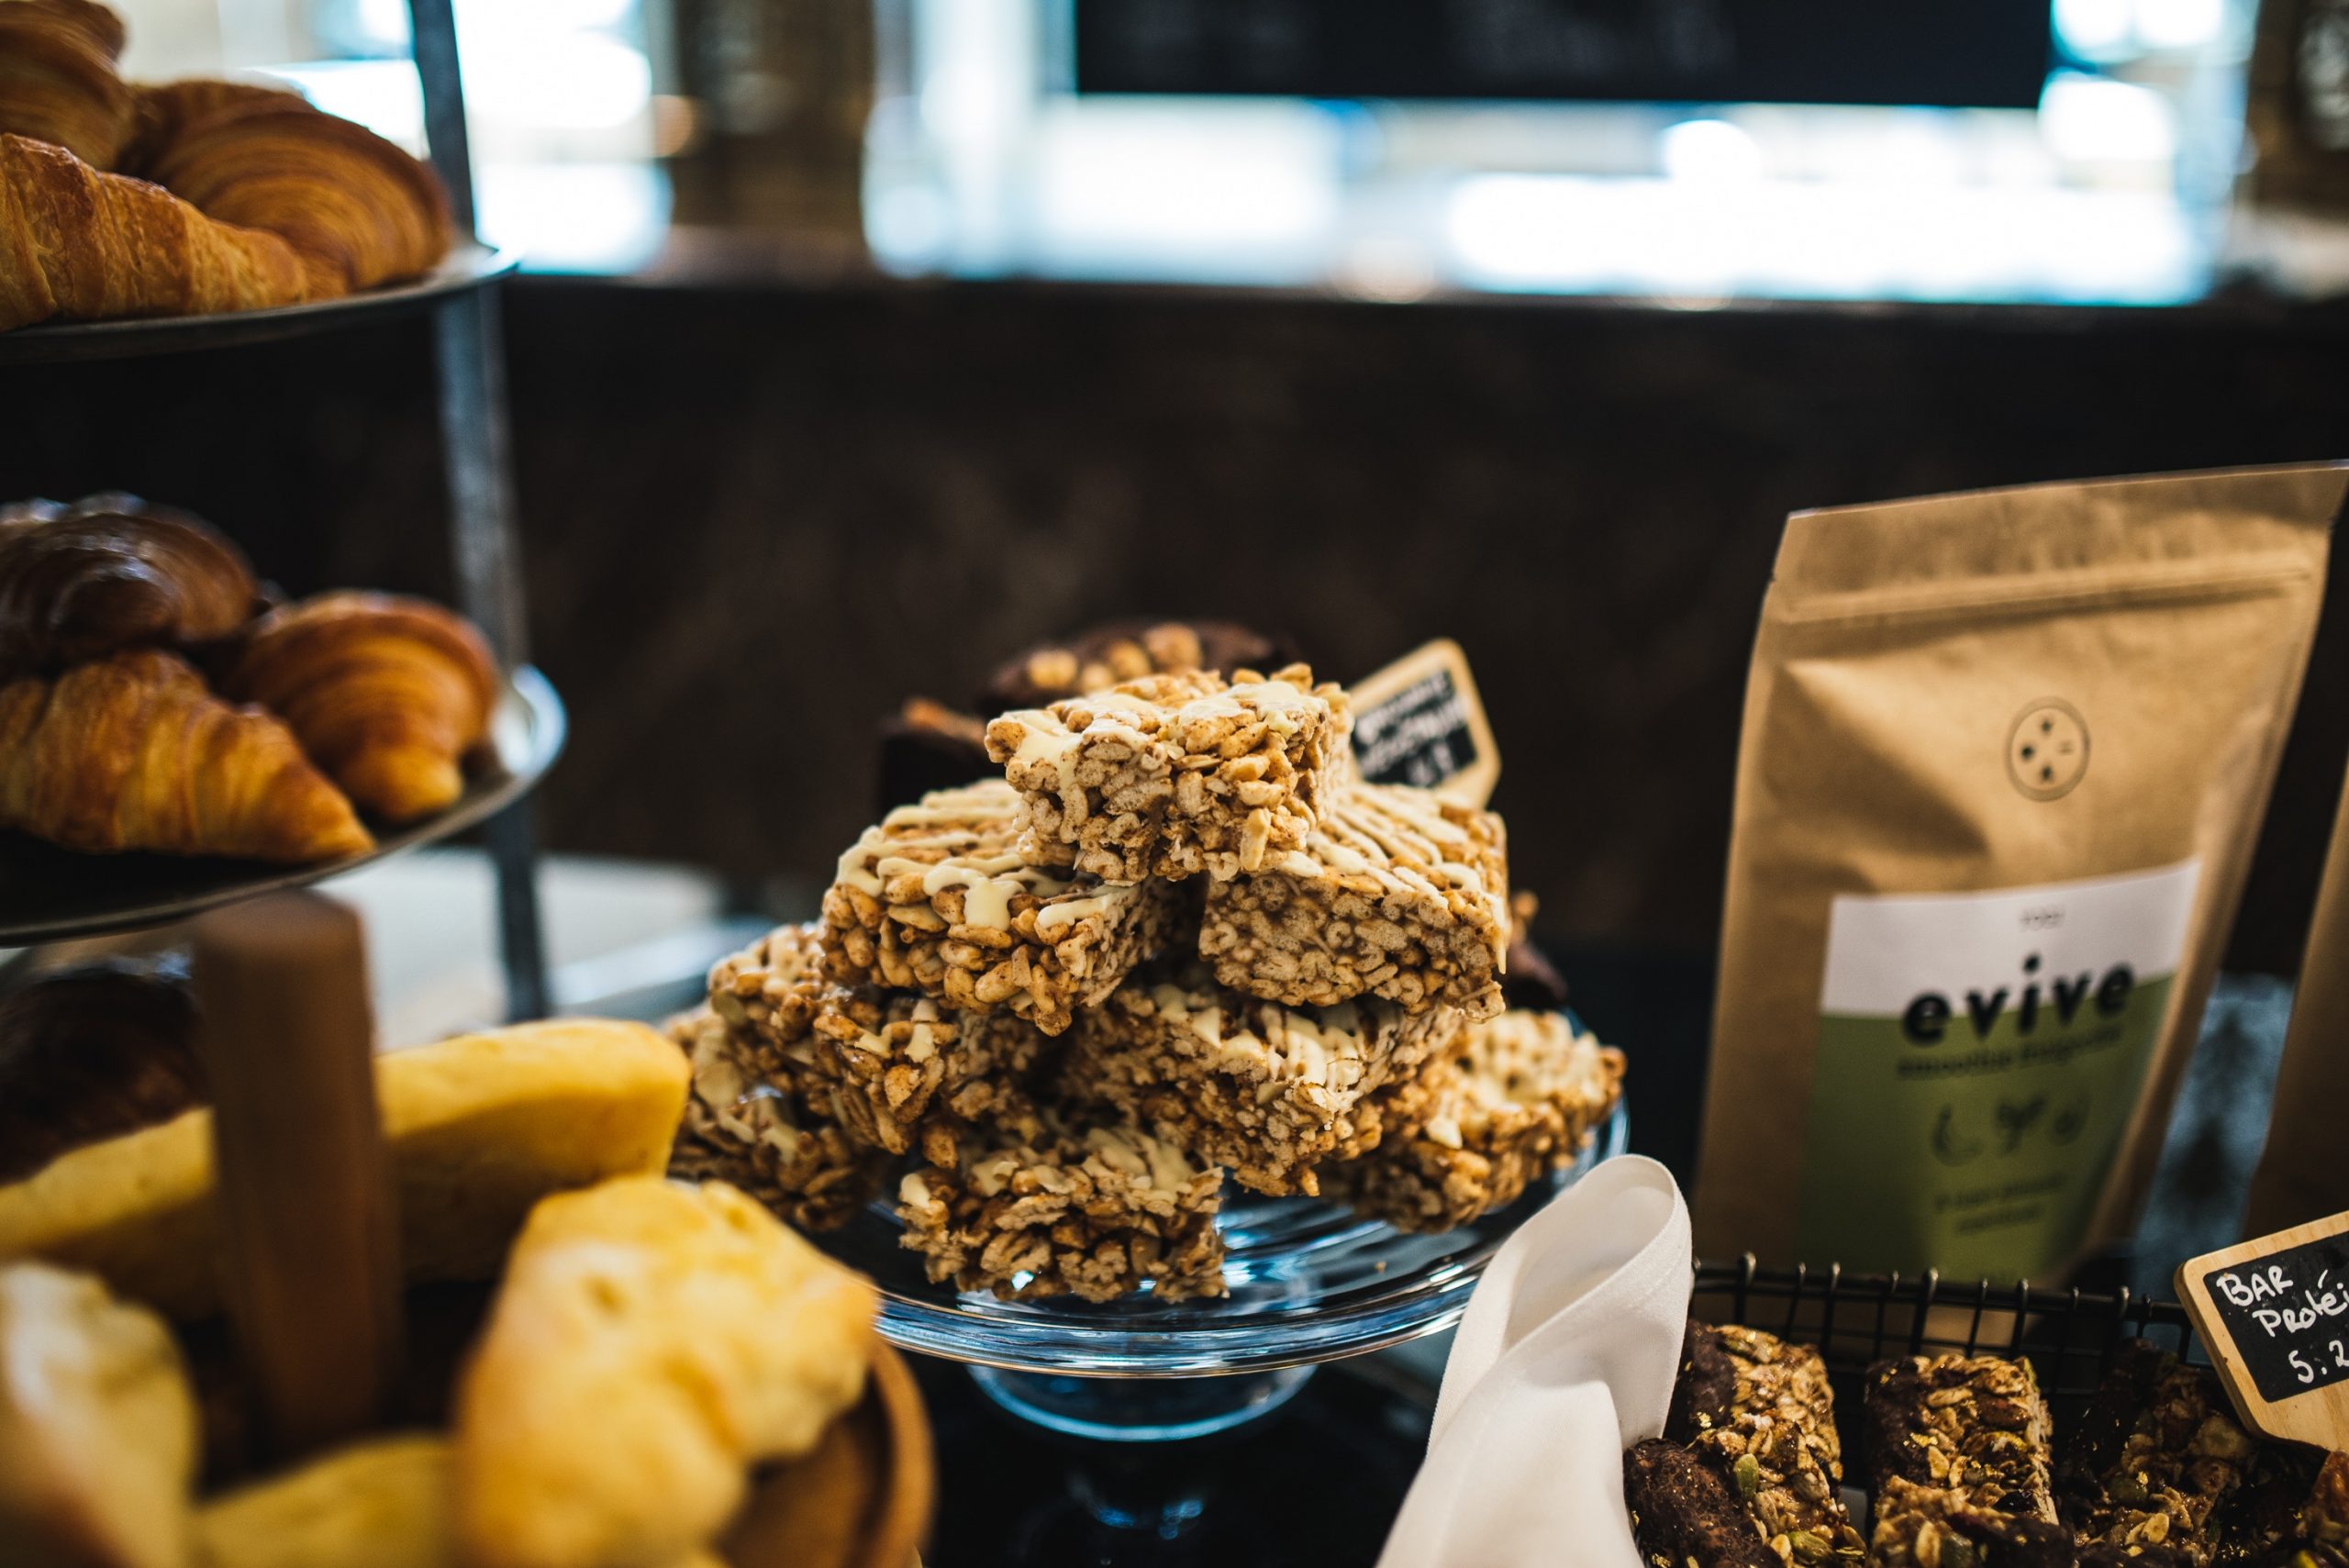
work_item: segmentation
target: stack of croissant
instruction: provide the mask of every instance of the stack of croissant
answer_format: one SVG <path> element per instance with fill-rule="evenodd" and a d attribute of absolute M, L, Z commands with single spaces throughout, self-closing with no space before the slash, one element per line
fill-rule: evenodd
<path fill-rule="evenodd" d="M 110 494 L 64 506 L 42 501 L 0 509 L 0 824 L 80 851 L 142 851 L 307 863 L 364 854 L 374 843 L 360 812 L 396 826 L 441 811 L 463 792 L 463 760 L 484 741 L 498 689 L 497 669 L 480 633 L 459 616 L 424 600 L 345 591 L 271 607 L 241 552 L 200 518 Z"/>
<path fill-rule="evenodd" d="M 0 0 L 0 331 L 54 317 L 85 319 L 237 311 L 328 299 L 425 273 L 443 257 L 452 239 L 447 198 L 430 168 L 368 130 L 316 109 L 293 92 L 211 80 L 145 87 L 124 83 L 115 67 L 126 38 L 119 17 L 95 0 Z"/>

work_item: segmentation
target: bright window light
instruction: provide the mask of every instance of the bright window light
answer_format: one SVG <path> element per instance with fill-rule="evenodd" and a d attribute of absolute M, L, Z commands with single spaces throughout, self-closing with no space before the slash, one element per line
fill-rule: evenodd
<path fill-rule="evenodd" d="M 2101 61 L 2121 56 L 2132 51 L 2132 0 L 2054 0 L 2054 24 L 2057 37 L 2065 48 L 2084 59 Z"/>
<path fill-rule="evenodd" d="M 2168 100 L 2152 89 L 2114 80 L 2060 72 L 2049 79 L 2040 107 L 2042 137 L 2060 158 L 2081 162 L 2165 162 L 2173 157 L 2176 145 L 2173 113 Z"/>
<path fill-rule="evenodd" d="M 2224 0 L 2134 0 L 2135 33 L 2147 48 L 2161 50 L 2189 50 L 2202 47 L 2217 38 L 2224 22 Z"/>
<path fill-rule="evenodd" d="M 1696 182 L 1743 181 L 1758 178 L 1765 172 L 1763 150 L 1749 131 L 1729 121 L 1713 117 L 1683 121 L 1665 129 L 1659 139 L 1660 161 L 1666 176 L 1675 180 Z"/>

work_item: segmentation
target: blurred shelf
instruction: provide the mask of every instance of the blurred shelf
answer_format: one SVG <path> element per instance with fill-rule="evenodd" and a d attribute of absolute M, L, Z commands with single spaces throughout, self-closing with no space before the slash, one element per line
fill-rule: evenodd
<path fill-rule="evenodd" d="M 14 947 L 161 925 L 258 895 L 314 884 L 458 833 L 487 819 L 534 787 L 561 752 L 566 734 L 566 715 L 553 689 L 534 668 L 514 670 L 491 727 L 491 765 L 476 768 L 458 803 L 434 817 L 383 835 L 368 854 L 294 868 L 244 861 L 138 853 L 98 855 L 77 853 L 16 833 L 0 833 L 0 946 Z"/>
<path fill-rule="evenodd" d="M 182 352 L 265 341 L 372 324 L 422 310 L 448 297 L 503 278 L 518 268 L 519 253 L 463 240 L 430 273 L 414 282 L 336 299 L 264 309 L 187 317 L 144 317 L 36 325 L 0 334 L 0 365 L 50 363 L 68 361 L 117 359 Z"/>

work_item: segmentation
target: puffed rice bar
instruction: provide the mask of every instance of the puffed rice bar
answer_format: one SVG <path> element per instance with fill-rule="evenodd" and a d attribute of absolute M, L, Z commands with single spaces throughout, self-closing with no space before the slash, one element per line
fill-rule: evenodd
<path fill-rule="evenodd" d="M 709 1005 L 720 1018 L 795 1065 L 803 1078 L 821 1079 L 833 1091 L 826 1109 L 857 1141 L 889 1153 L 906 1153 L 927 1137 L 952 1138 L 959 1123 L 985 1113 L 1017 1087 L 1042 1053 L 1046 1041 L 1035 1028 L 1015 1014 L 968 1014 L 916 993 L 839 984 L 825 975 L 818 927 L 786 924 L 714 966 L 709 978 Z"/>
<path fill-rule="evenodd" d="M 1014 1012 L 1055 1036 L 1069 1028 L 1075 1008 L 1099 1002 L 1140 962 L 1174 938 L 1186 895 L 1171 884 L 1111 884 L 1024 863 L 1018 851 L 1020 794 L 1000 779 L 933 793 L 868 828 L 841 858 L 822 906 L 825 968 L 836 981 L 918 990 L 963 1010 Z"/>
<path fill-rule="evenodd" d="M 1500 984 L 1510 931 L 1504 828 L 1499 817 L 1408 786 L 1353 784 L 1329 799 L 1304 846 L 1270 854 L 1252 874 L 1209 884 L 1198 950 L 1226 985 L 1291 1005 L 1326 1006 L 1365 995 L 1389 998 L 1413 1012 L 1439 1005 L 1459 1007 L 1472 1018 L 1491 1018 L 1504 1006 Z"/>
<path fill-rule="evenodd" d="M 890 1157 L 852 1140 L 828 1108 L 833 1102 L 831 1086 L 785 1058 L 774 1047 L 732 1027 L 707 1005 L 671 1021 L 667 1032 L 694 1064 L 691 1089 L 668 1173 L 686 1180 L 727 1180 L 803 1229 L 823 1230 L 844 1224 L 884 1190 Z"/>
<path fill-rule="evenodd" d="M 1014 1300 L 1071 1294 L 1094 1301 L 1108 1300 L 1147 1285 L 1163 1299 L 1223 1295 L 1222 1242 L 1215 1225 L 1221 1173 L 1194 1162 L 1171 1143 L 1111 1116 L 1028 1106 L 976 1124 L 957 1160 L 912 1171 L 900 1183 L 898 1209 L 907 1226 L 901 1244 L 922 1253 L 930 1279 Z"/>
<path fill-rule="evenodd" d="M 1042 1053 L 1046 1040 L 1032 1025 L 1015 1016 L 965 1013 L 941 1005 L 927 996 L 867 987 L 831 987 L 827 990 L 813 1019 L 810 1044 L 817 1071 L 838 1085 L 841 1119 L 859 1140 L 896 1154 L 955 1137 L 963 1126 L 989 1114 L 1020 1092 L 1022 1082 Z"/>
<path fill-rule="evenodd" d="M 1390 1003 L 1371 999 L 1323 1008 L 1292 1008 L 1217 987 L 1196 963 L 1136 977 L 1098 1008 L 1082 1015 L 1062 1077 L 1070 1093 L 1107 1103 L 1168 1137 L 1200 1161 L 1228 1167 L 1242 1185 L 1268 1194 L 1317 1193 L 1316 1163 L 1376 1140 L 1354 1118 L 1358 1107 L 1380 1086 L 1412 1076 L 1431 1055 L 1449 1045 L 1462 1020 L 1448 1008 L 1410 1016 Z"/>
<path fill-rule="evenodd" d="M 1514 1201 L 1536 1177 L 1572 1163 L 1619 1101 L 1625 1064 L 1622 1053 L 1573 1030 L 1558 1014 L 1512 1011 L 1461 1029 L 1453 1047 L 1453 1073 L 1442 1079 L 1422 1123 L 1400 1136 L 1390 1134 L 1362 1158 L 1323 1166 L 1319 1173 L 1326 1191 L 1354 1208 L 1407 1230 L 1440 1233 Z"/>
<path fill-rule="evenodd" d="M 1039 708 L 1005 713 L 986 727 L 987 751 L 1025 798 L 1019 851 L 1032 864 L 1062 866 L 1120 884 L 1205 874 L 1222 879 L 1259 868 L 1268 855 L 1304 847 L 1324 796 L 1348 768 L 1351 712 L 1339 686 L 1315 684 L 1308 667 L 1295 664 L 1267 678 L 1250 671 L 1234 672 L 1230 684 L 1212 673 L 1197 671 L 1144 677 Z"/>

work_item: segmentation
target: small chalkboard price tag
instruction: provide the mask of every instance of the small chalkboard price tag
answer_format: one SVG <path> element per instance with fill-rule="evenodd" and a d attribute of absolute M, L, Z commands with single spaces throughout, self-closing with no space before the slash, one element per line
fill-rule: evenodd
<path fill-rule="evenodd" d="M 1498 752 L 1464 651 L 1452 640 L 1438 639 L 1351 686 L 1354 710 L 1353 750 L 1359 773 L 1369 782 L 1426 787 L 1470 806 L 1482 806 L 1489 798 L 1501 769 Z"/>
<path fill-rule="evenodd" d="M 2271 1437 L 2338 1450 L 2349 1448 L 2349 1212 L 2189 1260 L 2175 1276 L 2180 1295 L 2240 1415 L 2247 1425 Z"/>

